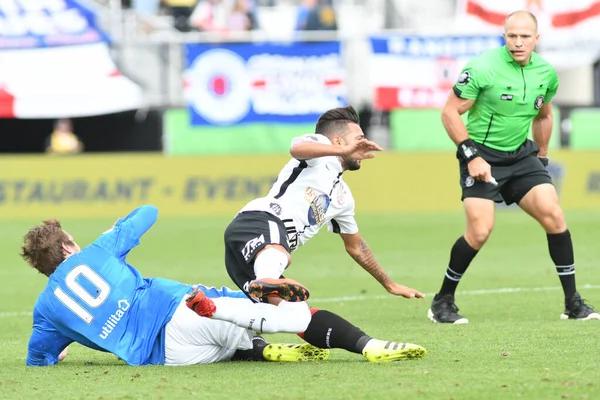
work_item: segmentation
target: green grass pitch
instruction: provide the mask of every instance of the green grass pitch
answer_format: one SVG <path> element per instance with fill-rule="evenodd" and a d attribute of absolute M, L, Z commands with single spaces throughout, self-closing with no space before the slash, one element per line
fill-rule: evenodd
<path fill-rule="evenodd" d="M 328 361 L 305 363 L 226 363 L 185 367 L 128 367 L 111 355 L 72 345 L 67 360 L 52 368 L 28 368 L 23 366 L 31 327 L 31 309 L 46 279 L 27 267 L 18 256 L 21 237 L 35 221 L 2 221 L 0 232 L 0 399 L 223 399 L 458 399 L 599 399 L 600 321 L 562 321 L 558 318 L 563 309 L 563 297 L 542 229 L 521 211 L 499 210 L 496 227 L 487 246 L 480 252 L 459 287 L 457 302 L 461 313 L 471 320 L 467 326 L 435 325 L 425 317 L 432 296 L 439 287 L 448 261 L 450 247 L 465 227 L 462 214 L 357 215 L 362 234 L 382 264 L 396 281 L 419 289 L 429 295 L 425 300 L 407 300 L 390 296 L 344 252 L 341 239 L 324 231 L 294 254 L 294 262 L 286 274 L 311 288 L 311 305 L 337 312 L 376 338 L 417 343 L 427 348 L 429 354 L 423 360 L 371 365 L 359 355 L 335 349 Z M 228 220 L 224 218 L 196 219 L 160 219 L 128 258 L 146 276 L 159 276 L 191 283 L 232 286 L 223 266 L 222 234 Z M 566 216 L 575 244 L 577 280 L 582 296 L 600 307 L 600 270 L 598 266 L 600 213 L 570 213 Z M 83 247 L 112 224 L 114 220 L 63 220 L 64 226 Z M 297 335 L 267 335 L 269 341 L 301 343 Z"/>

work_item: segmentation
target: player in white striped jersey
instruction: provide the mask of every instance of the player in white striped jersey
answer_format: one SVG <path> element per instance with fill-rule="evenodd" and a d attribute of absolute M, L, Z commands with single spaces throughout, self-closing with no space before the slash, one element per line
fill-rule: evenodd
<path fill-rule="evenodd" d="M 423 294 L 418 291 L 394 282 L 378 262 L 360 234 L 355 219 L 355 202 L 350 190 L 342 177 L 343 172 L 360 170 L 361 160 L 376 157 L 373 152 L 382 150 L 376 143 L 367 140 L 359 124 L 357 112 L 351 107 L 331 109 L 320 117 L 316 125 L 314 134 L 309 134 L 293 139 L 290 151 L 292 158 L 279 173 L 278 178 L 267 195 L 249 202 L 236 216 L 225 231 L 225 262 L 229 276 L 253 301 L 277 304 L 283 300 L 291 302 L 302 302 L 309 298 L 309 290 L 296 281 L 284 278 L 282 274 L 291 262 L 291 253 L 304 244 L 324 226 L 328 226 L 329 231 L 340 234 L 347 252 L 357 263 L 374 277 L 391 294 L 408 298 L 423 298 Z M 376 357 L 386 352 L 401 352 L 413 351 L 415 347 L 392 345 L 370 338 L 362 331 L 340 317 L 327 311 L 313 309 L 311 322 L 302 336 L 306 341 L 318 347 L 343 348 L 350 351 L 366 354 L 365 349 L 369 348 L 369 354 L 373 354 L 373 347 L 377 348 Z M 424 355 L 424 349 L 417 345 L 419 355 Z"/>
<path fill-rule="evenodd" d="M 351 192 L 342 177 L 343 167 L 338 157 L 334 156 L 325 156 L 311 159 L 291 159 L 280 172 L 277 180 L 272 187 L 266 197 L 256 199 L 247 204 L 241 211 L 265 211 L 273 214 L 281 220 L 286 227 L 287 237 L 291 251 L 304 244 L 319 231 L 321 227 L 327 224 L 330 231 L 338 233 L 351 234 L 358 232 L 358 228 L 354 218 L 354 199 Z M 306 143 L 321 144 L 333 149 L 331 141 L 325 135 L 313 134 L 309 134 L 293 139 L 292 146 L 302 146 Z M 361 166 L 358 161 L 350 160 L 352 169 L 357 169 Z M 369 141 L 363 140 L 364 146 L 368 145 Z"/>

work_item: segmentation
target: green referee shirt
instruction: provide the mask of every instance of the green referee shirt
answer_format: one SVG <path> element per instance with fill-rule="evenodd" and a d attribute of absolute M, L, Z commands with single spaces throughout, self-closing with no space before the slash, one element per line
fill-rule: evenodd
<path fill-rule="evenodd" d="M 453 90 L 458 97 L 475 101 L 468 114 L 467 130 L 470 138 L 491 148 L 502 151 L 513 151 L 520 147 L 527 138 L 532 120 L 536 116 L 543 105 L 550 102 L 556 93 L 559 84 L 557 75 L 553 67 L 536 53 L 532 52 L 530 61 L 525 67 L 514 61 L 505 46 L 490 50 L 471 60 L 463 70 Z"/>

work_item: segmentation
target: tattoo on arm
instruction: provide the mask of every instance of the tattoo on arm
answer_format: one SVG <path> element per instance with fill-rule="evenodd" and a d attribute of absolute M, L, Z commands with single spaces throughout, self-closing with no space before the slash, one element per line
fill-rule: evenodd
<path fill-rule="evenodd" d="M 359 265 L 373 276 L 380 283 L 385 286 L 389 283 L 392 283 L 390 278 L 376 259 L 370 248 L 366 242 L 361 239 L 359 246 L 360 250 L 358 254 L 350 254 L 353 258 Z"/>

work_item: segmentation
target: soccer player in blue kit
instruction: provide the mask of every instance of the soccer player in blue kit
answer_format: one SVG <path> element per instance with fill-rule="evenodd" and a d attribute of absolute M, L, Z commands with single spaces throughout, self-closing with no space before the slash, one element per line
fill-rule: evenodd
<path fill-rule="evenodd" d="M 65 357 L 67 346 L 75 342 L 96 350 L 112 353 L 130 365 L 146 365 L 150 364 L 181 365 L 201 364 L 238 359 L 251 360 L 296 361 L 328 358 L 329 351 L 309 345 L 269 345 L 254 332 L 276 333 L 281 332 L 297 333 L 304 331 L 310 320 L 310 311 L 297 308 L 290 310 L 277 306 L 253 303 L 241 292 L 197 286 L 203 294 L 199 296 L 195 286 L 160 278 L 143 278 L 138 270 L 125 261 L 131 249 L 138 245 L 141 237 L 156 221 L 158 214 L 157 207 L 146 205 L 136 209 L 126 217 L 118 220 L 113 227 L 102 234 L 90 245 L 81 250 L 70 234 L 64 231 L 57 220 L 49 220 L 29 230 L 23 239 L 22 256 L 27 263 L 49 278 L 48 283 L 35 304 L 33 314 L 33 330 L 28 346 L 27 365 L 34 366 L 54 365 Z M 205 313 L 213 318 L 204 318 L 199 310 L 208 307 Z M 186 305 L 191 296 L 195 297 L 195 304 Z M 204 298 L 213 298 L 202 304 Z"/>

